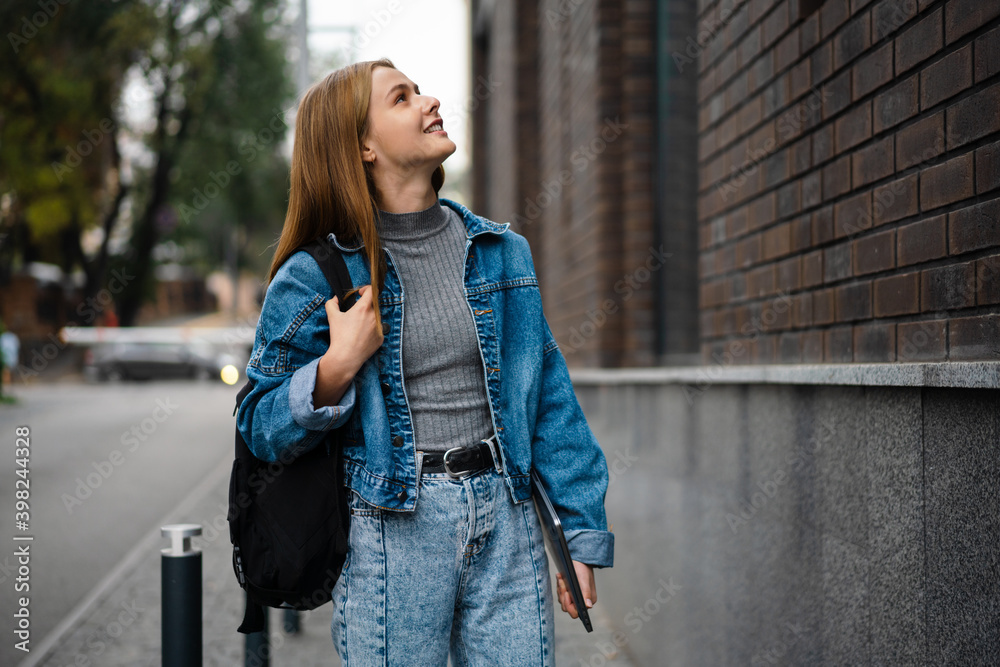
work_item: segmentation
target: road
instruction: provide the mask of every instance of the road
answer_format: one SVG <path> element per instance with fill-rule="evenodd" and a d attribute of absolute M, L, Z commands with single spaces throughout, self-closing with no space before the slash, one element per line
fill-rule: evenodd
<path fill-rule="evenodd" d="M 14 665 L 26 655 L 15 648 L 14 614 L 19 596 L 28 595 L 32 646 L 39 643 L 164 515 L 176 507 L 210 471 L 233 456 L 233 409 L 237 388 L 214 382 L 163 382 L 104 385 L 63 383 L 14 388 L 17 405 L 0 405 L 0 541 L 7 545 L 0 549 L 0 611 L 3 615 L 3 639 L 0 645 L 0 665 Z M 29 427 L 30 530 L 15 527 L 16 427 Z M 31 535 L 29 592 L 15 592 L 18 565 L 14 549 L 28 543 L 13 541 L 14 535 Z"/>

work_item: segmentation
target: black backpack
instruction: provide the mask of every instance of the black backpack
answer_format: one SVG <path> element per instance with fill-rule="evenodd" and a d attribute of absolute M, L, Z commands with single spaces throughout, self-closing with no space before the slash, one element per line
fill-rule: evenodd
<path fill-rule="evenodd" d="M 246 612 L 238 631 L 247 634 L 264 630 L 265 607 L 310 610 L 329 602 L 346 558 L 350 517 L 341 464 L 341 445 L 336 429 L 313 449 L 293 459 L 269 463 L 255 457 L 237 427 L 235 441 L 235 458 L 230 478 L 228 519 L 233 550 L 233 566 L 240 585 L 246 592 Z M 351 288 L 350 276 L 340 252 L 326 241 L 318 240 L 299 248 L 309 252 L 321 267 L 343 310 L 349 308 L 343 294 Z M 254 385 L 249 380 L 239 391 L 236 401 L 237 410 Z"/>

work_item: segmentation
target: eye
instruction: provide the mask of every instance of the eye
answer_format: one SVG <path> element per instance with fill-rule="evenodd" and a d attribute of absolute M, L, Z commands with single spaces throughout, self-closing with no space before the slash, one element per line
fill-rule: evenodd
<path fill-rule="evenodd" d="M 400 99 L 404 99 L 405 97 L 405 93 L 401 93 L 396 99 L 395 102 L 398 103 Z"/>

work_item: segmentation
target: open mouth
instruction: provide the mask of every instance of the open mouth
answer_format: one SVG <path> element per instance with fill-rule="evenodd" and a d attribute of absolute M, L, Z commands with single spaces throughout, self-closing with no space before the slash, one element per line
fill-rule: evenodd
<path fill-rule="evenodd" d="M 442 121 L 438 121 L 423 131 L 426 133 L 444 132 L 443 125 Z"/>

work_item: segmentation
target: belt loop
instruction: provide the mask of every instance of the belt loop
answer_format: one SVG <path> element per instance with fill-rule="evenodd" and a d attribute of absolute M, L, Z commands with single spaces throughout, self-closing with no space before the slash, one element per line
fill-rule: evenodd
<path fill-rule="evenodd" d="M 494 463 L 495 470 L 498 474 L 502 474 L 502 467 L 500 462 L 500 458 L 498 450 L 499 448 L 499 444 L 496 440 L 496 432 L 488 438 L 481 441 L 487 445 Z"/>

